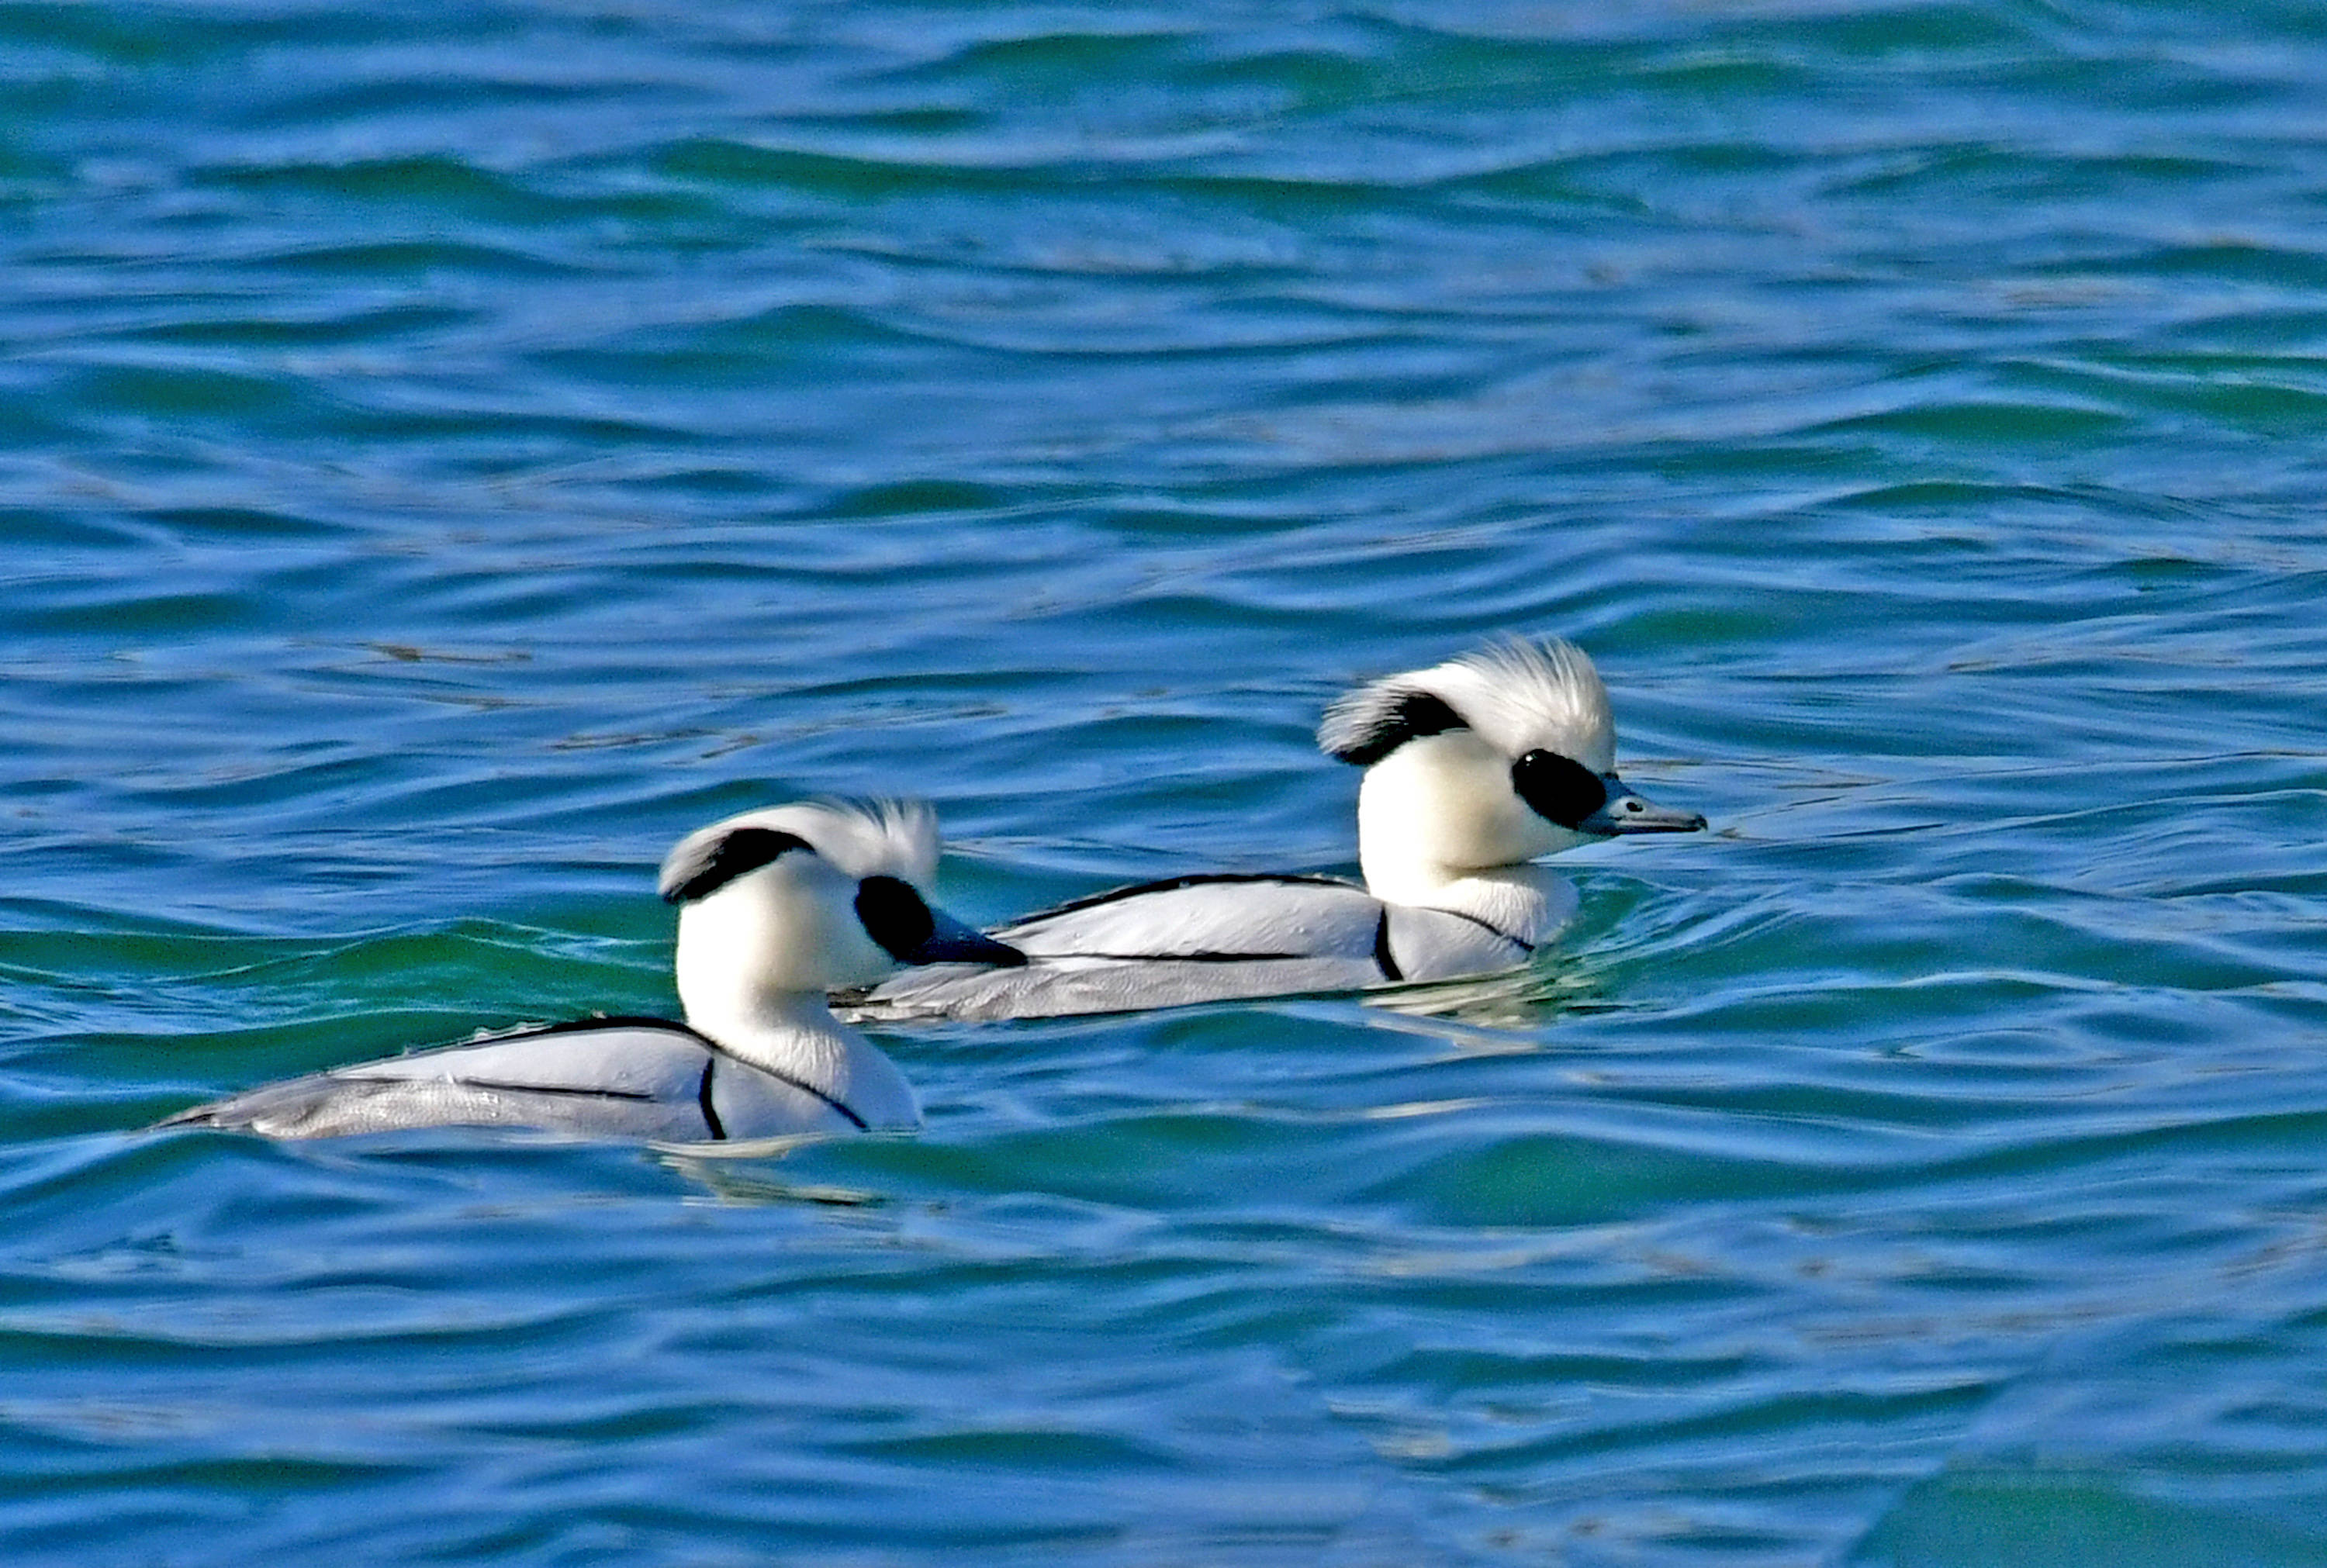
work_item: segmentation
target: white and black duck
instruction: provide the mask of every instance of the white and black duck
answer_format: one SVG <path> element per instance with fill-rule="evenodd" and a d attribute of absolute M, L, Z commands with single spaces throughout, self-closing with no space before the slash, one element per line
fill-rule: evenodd
<path fill-rule="evenodd" d="M 1323 875 L 1192 875 L 1119 889 L 1040 912 L 995 929 L 993 937 L 1025 956 L 1014 967 L 929 967 L 841 998 L 850 1017 L 995 1019 L 1098 1013 L 1481 975 L 1523 965 L 1575 915 L 1575 889 L 1535 858 L 1600 838 L 1704 829 L 1703 816 L 1653 805 L 1613 772 L 1614 731 L 1606 688 L 1585 653 L 1566 641 L 1509 639 L 1429 668 L 1378 679 L 1332 704 L 1319 729 L 1321 749 L 1364 770 L 1357 811 L 1361 885 Z"/>
<path fill-rule="evenodd" d="M 931 908 L 921 891 L 933 877 L 939 848 L 934 814 L 923 805 L 811 802 L 746 813 L 691 834 L 672 849 L 660 870 L 661 897 L 678 907 L 675 978 L 686 1021 L 605 1017 L 535 1028 L 338 1069 L 259 1087 L 170 1116 L 161 1126 L 237 1129 L 278 1138 L 311 1138 L 468 1124 L 544 1128 L 587 1136 L 693 1142 L 917 1126 L 920 1115 L 913 1090 L 883 1052 L 832 1014 L 824 998 L 830 988 L 871 984 L 905 966 L 956 959 L 1003 965 L 1023 962 L 1016 953 Z"/>

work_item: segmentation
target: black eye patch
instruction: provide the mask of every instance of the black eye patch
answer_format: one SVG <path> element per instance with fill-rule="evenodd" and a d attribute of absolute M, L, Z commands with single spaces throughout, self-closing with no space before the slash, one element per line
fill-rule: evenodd
<path fill-rule="evenodd" d="M 855 903 L 856 915 L 869 936 L 892 957 L 905 962 L 929 942 L 935 929 L 935 920 L 926 902 L 912 886 L 900 879 L 882 874 L 862 879 Z"/>
<path fill-rule="evenodd" d="M 1345 714 L 1346 730 L 1334 737 L 1329 752 L 1340 761 L 1368 767 L 1389 755 L 1409 740 L 1469 727 L 1466 721 L 1444 699 L 1424 691 L 1403 691 L 1377 705 Z"/>
<path fill-rule="evenodd" d="M 1544 750 L 1536 750 L 1525 754 L 1512 765 L 1512 780 L 1517 792 L 1534 812 L 1556 824 L 1575 830 L 1607 801 L 1607 789 L 1599 775 L 1572 760 Z"/>
<path fill-rule="evenodd" d="M 703 899 L 734 879 L 770 863 L 791 850 L 814 850 L 808 841 L 794 833 L 761 826 L 742 826 L 707 845 L 698 858 L 667 868 L 660 891 L 663 901 L 678 906 Z"/>

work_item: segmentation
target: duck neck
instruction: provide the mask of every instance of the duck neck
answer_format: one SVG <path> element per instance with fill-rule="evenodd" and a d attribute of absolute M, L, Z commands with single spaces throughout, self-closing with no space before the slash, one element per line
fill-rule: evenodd
<path fill-rule="evenodd" d="M 1388 903 L 1448 910 L 1472 918 L 1532 947 L 1549 938 L 1574 916 L 1578 899 L 1572 884 L 1550 868 L 1527 863 L 1476 871 L 1409 863 L 1381 866 L 1374 860 L 1361 860 L 1369 891 Z"/>
<path fill-rule="evenodd" d="M 785 1058 L 804 1042 L 826 1037 L 846 1040 L 855 1033 L 838 1022 L 820 994 L 797 992 L 741 992 L 708 997 L 682 991 L 683 1012 L 688 1025 L 741 1058 L 764 1066 L 790 1068 Z"/>
<path fill-rule="evenodd" d="M 1531 859 L 1562 847 L 1564 835 L 1526 808 L 1509 789 L 1506 770 L 1475 736 L 1461 732 L 1412 741 L 1368 771 L 1360 787 L 1358 817 L 1360 864 L 1369 891 L 1388 903 L 1449 910 L 1473 918 L 1530 945 L 1547 939 L 1574 914 L 1576 894 L 1565 880 Z"/>

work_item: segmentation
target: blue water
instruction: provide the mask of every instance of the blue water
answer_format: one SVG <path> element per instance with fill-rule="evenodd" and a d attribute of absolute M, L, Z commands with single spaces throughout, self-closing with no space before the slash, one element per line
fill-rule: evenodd
<path fill-rule="evenodd" d="M 1966 0 L 1883 5 L 378 5 L 93 1 L 0 9 L 0 1551 L 13 1563 L 1488 1564 L 2327 1563 L 2327 30 L 2314 8 Z M 1312 749 L 1320 708 L 1353 680 L 1435 661 L 1506 630 L 1575 637 L 1610 679 L 1626 777 L 1716 831 L 1574 854 L 1583 917 L 1534 974 L 1384 1008 L 1333 997 L 882 1036 L 926 1102 L 928 1130 L 742 1160 L 456 1132 L 294 1147 L 138 1129 L 210 1094 L 520 1020 L 673 1008 L 654 865 L 679 833 L 733 809 L 827 790 L 929 796 L 948 826 L 947 902 L 987 920 L 1131 879 L 1210 868 L 1352 871 L 1355 776 Z"/>

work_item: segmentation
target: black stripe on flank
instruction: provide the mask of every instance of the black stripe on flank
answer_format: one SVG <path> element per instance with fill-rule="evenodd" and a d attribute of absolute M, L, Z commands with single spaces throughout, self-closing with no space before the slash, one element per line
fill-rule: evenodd
<path fill-rule="evenodd" d="M 1481 928 L 1519 948 L 1526 954 L 1532 955 L 1537 949 L 1536 945 L 1504 929 L 1481 918 L 1462 910 L 1444 907 L 1432 909 L 1431 912 L 1448 915 L 1462 919 Z"/>
<path fill-rule="evenodd" d="M 1200 951 L 1182 953 L 1117 953 L 1079 951 L 1057 957 L 1081 959 L 1145 963 L 1191 962 L 1195 963 L 1226 963 L 1285 961 L 1307 961 L 1335 958 L 1340 955 L 1302 953 Z M 1043 961 L 1037 955 L 1036 963 Z"/>
<path fill-rule="evenodd" d="M 706 1046 L 715 1043 L 682 1021 L 650 1015 L 593 1015 L 590 1017 L 541 1024 L 527 1025 L 500 1033 L 482 1033 L 470 1041 L 458 1042 L 459 1046 L 495 1043 L 514 1040 L 604 1029 L 631 1028 L 663 1031 L 682 1035 Z"/>
<path fill-rule="evenodd" d="M 712 1054 L 707 1056 L 698 1086 L 697 1103 L 706 1126 L 714 1141 L 724 1141 L 726 1133 L 716 1112 L 713 1094 L 713 1078 L 718 1056 Z"/>
<path fill-rule="evenodd" d="M 604 1029 L 637 1028 L 660 1030 L 688 1037 L 712 1055 L 734 1059 L 747 1069 L 778 1080 L 827 1106 L 858 1130 L 870 1130 L 870 1124 L 843 1100 L 793 1075 L 742 1059 L 710 1037 L 679 1021 L 643 1015 L 611 1015 L 524 1028 L 501 1034 L 482 1036 L 463 1045 L 500 1043 L 514 1040 Z M 475 1087 L 531 1092 L 587 1094 L 601 1091 L 553 1089 L 534 1086 L 455 1079 L 460 1082 L 475 1082 Z M 630 1091 L 603 1091 L 604 1097 L 650 1100 L 651 1095 Z"/>
<path fill-rule="evenodd" d="M 775 1079 L 795 1088 L 827 1106 L 859 1130 L 870 1131 L 870 1124 L 844 1101 L 812 1084 L 792 1075 L 739 1057 L 706 1037 L 706 1042 L 716 1055 L 735 1059 L 748 1069 Z"/>
<path fill-rule="evenodd" d="M 870 1124 L 845 1102 L 831 1095 L 791 1076 L 762 1068 L 757 1069 L 805 1092 L 830 1107 L 860 1131 L 870 1131 Z"/>
<path fill-rule="evenodd" d="M 1386 907 L 1378 924 L 1373 948 L 1374 960 L 1387 981 L 1397 982 L 1404 979 L 1403 973 L 1396 961 L 1391 948 L 1389 914 Z"/>
<path fill-rule="evenodd" d="M 1054 906 L 1013 921 L 1004 931 L 1018 930 L 1057 916 L 1081 911 L 1134 897 L 1202 885 L 1263 882 L 1293 885 L 1318 886 L 1363 891 L 1344 879 L 1314 875 L 1271 873 L 1216 873 L 1193 874 L 1129 885 Z"/>
<path fill-rule="evenodd" d="M 510 1082 L 464 1077 L 453 1077 L 441 1080 L 463 1087 L 504 1092 L 653 1104 L 657 1097 L 650 1092 L 630 1090 Z M 426 1079 L 404 1080 L 379 1078 L 360 1075 L 342 1079 L 353 1082 L 426 1082 Z"/>
<path fill-rule="evenodd" d="M 765 866 L 792 850 L 813 850 L 813 845 L 795 833 L 757 826 L 739 826 L 704 846 L 699 854 L 667 869 L 660 894 L 666 902 L 683 904 L 701 900 L 738 877 Z"/>

